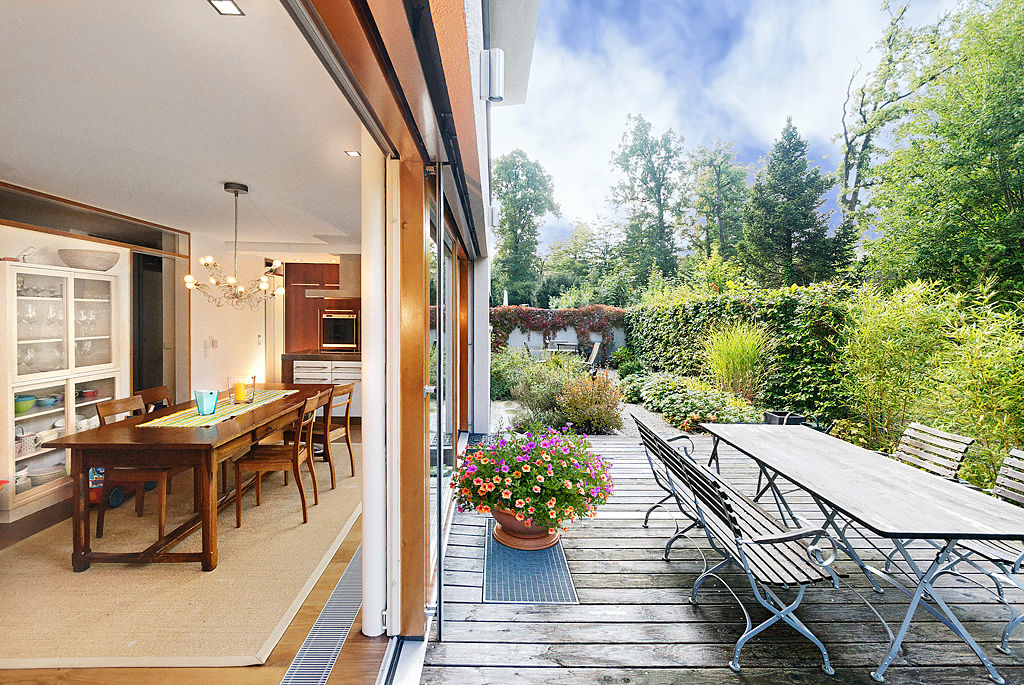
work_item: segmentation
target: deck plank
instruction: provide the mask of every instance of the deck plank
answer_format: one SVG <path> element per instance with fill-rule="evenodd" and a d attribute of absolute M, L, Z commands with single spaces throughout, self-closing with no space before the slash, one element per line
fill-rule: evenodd
<path fill-rule="evenodd" d="M 825 642 L 838 674 L 832 678 L 822 675 L 818 650 L 792 629 L 776 625 L 747 644 L 742 655 L 743 672 L 738 676 L 726 667 L 735 641 L 743 631 L 743 614 L 729 593 L 710 582 L 701 592 L 699 605 L 689 604 L 689 589 L 701 568 L 701 553 L 715 559 L 700 531 L 675 545 L 669 563 L 662 559 L 664 544 L 674 530 L 673 520 L 659 512 L 645 529 L 641 525 L 645 510 L 664 495 L 653 482 L 641 444 L 631 437 L 592 437 L 595 450 L 614 461 L 615 493 L 596 519 L 572 523 L 562 542 L 580 600 L 580 605 L 482 604 L 483 552 L 486 518 L 475 514 L 458 514 L 451 534 L 446 559 L 445 641 L 429 643 L 421 682 L 426 685 L 496 683 L 588 685 L 592 683 L 694 684 L 727 683 L 873 683 L 870 674 L 887 648 L 884 631 L 853 589 L 866 596 L 894 628 L 905 612 L 906 599 L 891 589 L 881 596 L 872 593 L 865 577 L 845 558 L 837 565 L 849 573 L 841 590 L 810 588 L 797 615 Z M 990 683 L 970 649 L 921 610 L 905 642 L 906 651 L 887 672 L 886 683 Z M 1007 612 L 966 580 L 952 578 L 945 583 L 943 594 L 1010 683 L 1024 683 L 1024 651 L 1018 635 L 1011 657 L 995 651 Z M 751 495 L 757 486 L 757 468 L 735 450 L 722 449 L 719 454 L 724 478 Z M 768 615 L 754 600 L 744 575 L 728 570 L 721 576 L 742 598 L 755 621 Z M 799 515 L 814 521 L 822 518 L 810 497 L 796 492 L 787 498 Z M 859 553 L 878 564 L 876 547 L 889 548 L 883 540 L 853 537 Z M 710 438 L 695 435 L 698 454 L 710 453 Z M 925 546 L 915 550 L 914 557 L 925 561 L 933 551 Z M 1024 605 L 1024 593 L 1014 590 L 1006 595 Z M 770 499 L 762 503 L 769 512 L 774 506 Z"/>

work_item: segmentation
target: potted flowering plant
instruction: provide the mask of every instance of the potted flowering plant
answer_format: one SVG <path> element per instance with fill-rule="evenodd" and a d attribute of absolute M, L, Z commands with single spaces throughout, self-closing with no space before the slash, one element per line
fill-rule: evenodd
<path fill-rule="evenodd" d="M 497 521 L 493 534 L 496 540 L 515 549 L 544 549 L 555 544 L 566 523 L 582 516 L 593 517 L 596 507 L 604 503 L 612 492 L 613 484 L 609 471 L 612 463 L 591 452 L 587 437 L 574 434 L 569 424 L 559 430 L 549 428 L 541 432 L 518 434 L 509 429 L 491 444 L 479 446 L 467 453 L 452 483 L 457 499 L 459 511 L 475 510 L 481 513 L 490 513 Z"/>

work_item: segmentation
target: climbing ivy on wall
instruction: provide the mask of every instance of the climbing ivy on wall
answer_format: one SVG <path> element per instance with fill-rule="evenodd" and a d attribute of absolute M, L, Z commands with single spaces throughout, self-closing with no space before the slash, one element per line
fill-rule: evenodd
<path fill-rule="evenodd" d="M 600 333 L 605 349 L 610 349 L 613 342 L 613 329 L 623 326 L 626 311 L 620 308 L 597 304 L 571 309 L 543 309 L 521 306 L 507 306 L 491 308 L 490 313 L 492 351 L 507 346 L 510 334 L 517 328 L 526 332 L 542 334 L 545 344 L 560 330 L 571 328 L 575 330 L 578 341 L 589 341 L 591 333 Z"/>

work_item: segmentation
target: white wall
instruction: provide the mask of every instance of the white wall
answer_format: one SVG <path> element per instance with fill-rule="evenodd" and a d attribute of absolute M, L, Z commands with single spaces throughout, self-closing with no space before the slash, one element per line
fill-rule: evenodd
<path fill-rule="evenodd" d="M 230 378 L 257 376 L 257 382 L 265 381 L 265 313 L 262 305 L 256 310 L 214 306 L 202 295 L 192 291 L 191 296 L 191 389 L 226 389 Z M 199 280 L 205 280 L 209 274 L 198 260 L 206 255 L 211 255 L 230 272 L 231 248 L 226 246 L 223 237 L 212 237 L 198 233 L 191 233 L 192 274 Z M 265 269 L 263 256 L 238 253 L 238 268 L 240 279 L 246 282 Z"/>
<path fill-rule="evenodd" d="M 535 331 L 526 331 L 516 328 L 509 334 L 508 346 L 515 348 L 522 348 L 524 340 L 531 348 L 538 349 L 544 347 L 543 333 Z M 551 338 L 552 341 L 566 341 L 573 344 L 577 343 L 577 335 L 574 328 L 559 329 Z M 613 327 L 612 331 L 613 337 L 613 346 L 611 350 L 602 350 L 606 354 L 610 354 L 619 347 L 625 344 L 625 338 L 624 329 L 620 327 Z M 602 338 L 601 333 L 591 332 L 590 337 L 591 342 L 601 342 Z"/>

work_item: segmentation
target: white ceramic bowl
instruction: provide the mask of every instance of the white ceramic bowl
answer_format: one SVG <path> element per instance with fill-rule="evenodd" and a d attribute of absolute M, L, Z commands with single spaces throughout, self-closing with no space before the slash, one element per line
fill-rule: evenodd
<path fill-rule="evenodd" d="M 104 250 L 82 249 L 59 249 L 58 253 L 61 259 L 68 267 L 101 271 L 107 271 L 118 262 L 120 255 L 116 252 Z"/>

